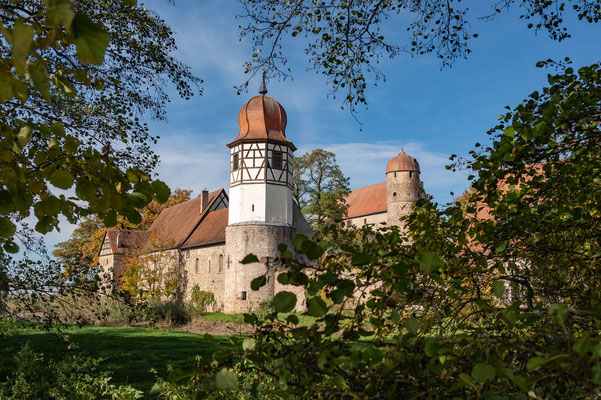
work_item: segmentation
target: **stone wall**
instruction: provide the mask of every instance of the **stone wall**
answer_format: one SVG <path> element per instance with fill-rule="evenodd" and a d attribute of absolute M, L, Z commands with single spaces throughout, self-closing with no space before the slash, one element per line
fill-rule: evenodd
<path fill-rule="evenodd" d="M 198 285 L 200 290 L 211 292 L 215 295 L 215 305 L 211 311 L 219 311 L 223 310 L 225 304 L 224 291 L 224 279 L 227 262 L 226 247 L 224 243 L 220 244 L 182 250 L 182 262 L 184 266 L 186 281 L 184 296 L 185 300 L 189 302 L 194 285 Z"/>
<path fill-rule="evenodd" d="M 371 225 L 375 229 L 381 227 L 382 223 L 387 221 L 387 212 L 375 214 L 346 219 L 345 222 L 348 226 L 352 225 L 359 228 L 363 227 L 365 225 Z"/>
<path fill-rule="evenodd" d="M 294 232 L 294 228 L 283 226 L 257 225 L 243 225 L 239 226 L 227 226 L 226 231 L 227 255 L 228 261 L 225 272 L 225 302 L 224 313 L 241 313 L 256 310 L 265 302 L 271 301 L 277 292 L 283 290 L 295 291 L 295 288 L 280 285 L 275 283 L 277 265 L 274 262 L 274 257 L 279 255 L 278 244 L 285 243 L 290 249 Z M 256 292 L 249 287 L 252 280 L 263 274 L 266 276 L 267 283 Z M 255 263 L 247 264 L 240 263 L 246 255 L 251 253 L 256 255 L 260 261 Z M 302 309 L 305 299 L 301 299 L 297 304 L 297 308 Z"/>
<path fill-rule="evenodd" d="M 390 225 L 402 226 L 399 221 L 401 217 L 409 215 L 412 212 L 414 203 L 424 195 L 423 190 L 423 185 L 420 180 L 419 173 L 414 171 L 399 171 L 397 172 L 391 172 L 387 174 L 387 223 Z"/>
<path fill-rule="evenodd" d="M 115 254 L 111 253 L 99 256 L 99 275 L 101 290 L 108 294 L 112 293 L 118 289 L 119 282 L 123 269 L 123 256 L 120 254 Z"/>

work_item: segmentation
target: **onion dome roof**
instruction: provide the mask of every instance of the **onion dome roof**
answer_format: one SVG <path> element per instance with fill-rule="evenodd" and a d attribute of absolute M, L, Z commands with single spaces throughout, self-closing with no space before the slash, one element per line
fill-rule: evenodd
<path fill-rule="evenodd" d="M 399 154 L 391 159 L 387 164 L 386 173 L 402 171 L 409 171 L 420 172 L 419 164 L 416 159 L 408 155 L 402 149 Z"/>
<path fill-rule="evenodd" d="M 240 110 L 238 116 L 239 132 L 237 138 L 227 145 L 230 147 L 241 141 L 270 141 L 283 143 L 294 147 L 291 141 L 286 138 L 285 133 L 287 122 L 287 115 L 285 110 L 276 100 L 269 96 L 266 96 L 267 90 L 263 79 L 260 91 L 261 95 L 253 97 L 244 104 Z"/>

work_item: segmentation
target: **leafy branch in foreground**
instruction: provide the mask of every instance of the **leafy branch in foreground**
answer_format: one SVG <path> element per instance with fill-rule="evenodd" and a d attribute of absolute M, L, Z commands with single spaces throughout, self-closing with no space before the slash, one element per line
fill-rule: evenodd
<path fill-rule="evenodd" d="M 333 95 L 342 91 L 345 104 L 353 113 L 358 105 L 367 103 L 366 92 L 368 81 L 385 79 L 385 75 L 378 65 L 382 58 L 392 58 L 402 53 L 413 55 L 436 54 L 443 65 L 450 65 L 458 59 L 467 58 L 470 52 L 470 40 L 478 36 L 472 29 L 471 22 L 477 20 L 490 20 L 514 6 L 520 9 L 519 18 L 528 21 L 527 26 L 537 32 L 546 31 L 551 39 L 561 41 L 571 36 L 564 22 L 572 11 L 579 20 L 596 23 L 600 20 L 601 1 L 597 0 L 575 1 L 554 0 L 541 2 L 537 0 L 494 0 L 485 2 L 491 12 L 483 16 L 478 16 L 459 0 L 416 1 L 412 0 L 380 0 L 376 1 L 356 0 L 297 0 L 282 2 L 275 2 L 268 0 L 240 0 L 245 10 L 241 17 L 246 23 L 240 27 L 242 37 L 250 37 L 253 51 L 251 60 L 245 65 L 250 78 L 238 88 L 243 91 L 256 73 L 265 70 L 276 76 L 288 77 L 292 71 L 286 66 L 295 42 L 304 37 L 300 45 L 304 47 L 308 67 L 325 76 Z"/>

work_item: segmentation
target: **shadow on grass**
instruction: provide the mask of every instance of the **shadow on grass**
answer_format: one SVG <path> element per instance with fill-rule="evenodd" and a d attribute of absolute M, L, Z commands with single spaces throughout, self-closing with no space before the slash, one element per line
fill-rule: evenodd
<path fill-rule="evenodd" d="M 116 384 L 129 384 L 147 393 L 154 382 L 154 376 L 149 370 L 154 369 L 165 378 L 169 364 L 175 368 L 187 368 L 195 365 L 197 355 L 203 364 L 211 363 L 212 353 L 218 348 L 234 349 L 226 336 L 214 337 L 221 343 L 217 346 L 205 340 L 203 336 L 184 332 L 141 328 L 101 327 L 72 327 L 64 330 L 76 348 L 69 349 L 67 343 L 57 335 L 33 328 L 8 330 L 0 340 L 0 381 L 5 381 L 15 366 L 13 357 L 27 342 L 34 352 L 43 352 L 46 359 L 60 359 L 69 352 L 77 351 L 88 356 L 105 359 L 101 365 L 102 369 L 110 372 L 113 378 L 112 382 Z"/>

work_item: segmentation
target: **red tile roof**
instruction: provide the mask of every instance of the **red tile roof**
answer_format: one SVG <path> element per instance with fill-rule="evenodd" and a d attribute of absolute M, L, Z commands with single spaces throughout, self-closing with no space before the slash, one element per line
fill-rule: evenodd
<path fill-rule="evenodd" d="M 109 242 L 111 249 L 114 254 L 125 254 L 130 253 L 134 250 L 142 246 L 149 236 L 149 231 L 127 230 L 107 229 L 105 235 Z"/>
<path fill-rule="evenodd" d="M 181 246 L 181 248 L 187 248 L 225 242 L 225 229 L 228 224 L 228 208 L 225 208 L 209 212 L 198 226 Z"/>
<path fill-rule="evenodd" d="M 346 218 L 353 218 L 372 214 L 383 213 L 387 211 L 386 182 L 382 182 L 377 184 L 361 188 L 350 192 L 346 199 L 348 207 Z"/>
<path fill-rule="evenodd" d="M 198 197 L 163 210 L 159 216 L 149 228 L 149 232 L 154 232 L 159 235 L 167 241 L 174 244 L 169 247 L 177 247 L 181 245 L 195 229 L 204 216 L 223 189 L 221 189 L 209 194 L 208 204 L 202 214 L 201 211 L 201 198 Z"/>

